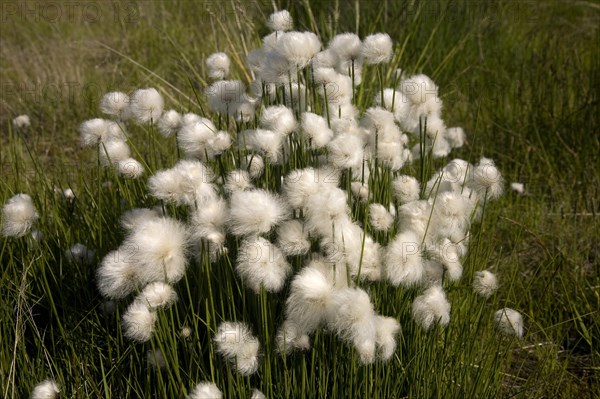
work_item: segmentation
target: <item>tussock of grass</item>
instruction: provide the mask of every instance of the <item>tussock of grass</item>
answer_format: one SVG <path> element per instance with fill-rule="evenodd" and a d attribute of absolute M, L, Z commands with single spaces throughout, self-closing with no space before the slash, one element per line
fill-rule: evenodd
<path fill-rule="evenodd" d="M 253 377 L 239 377 L 213 351 L 210 339 L 221 319 L 234 320 L 253 314 L 257 337 L 277 329 L 284 304 L 271 295 L 257 297 L 243 289 L 228 257 L 217 268 L 194 264 L 176 289 L 186 308 L 159 313 L 160 338 L 140 347 L 123 339 L 120 318 L 127 304 L 117 303 L 114 314 L 106 314 L 94 281 L 96 265 L 84 266 L 66 262 L 63 251 L 78 241 L 95 250 L 97 260 L 124 240 L 118 217 L 132 206 L 152 206 L 143 182 L 122 180 L 111 171 L 97 168 L 94 151 L 78 149 L 76 128 L 80 122 L 97 115 L 97 103 L 104 92 L 150 86 L 160 88 L 168 103 L 186 111 L 201 112 L 205 56 L 219 49 L 231 55 L 236 75 L 244 79 L 248 73 L 242 65 L 246 51 L 256 46 L 266 29 L 262 23 L 270 12 L 268 4 L 233 1 L 222 6 L 211 2 L 155 2 L 99 3 L 100 18 L 50 21 L 26 14 L 4 15 L 0 52 L 0 80 L 3 84 L 0 112 L 2 180 L 0 186 L 2 204 L 17 191 L 31 193 L 40 214 L 39 226 L 54 235 L 41 242 L 2 238 L 0 244 L 2 303 L 0 310 L 0 385 L 3 397 L 27 397 L 36 383 L 51 376 L 63 389 L 63 397 L 182 397 L 196 381 L 212 380 L 230 397 L 245 397 L 257 385 L 270 397 L 569 397 L 597 395 L 599 362 L 599 228 L 598 107 L 599 66 L 597 8 L 593 3 L 540 2 L 476 4 L 472 2 L 368 2 L 306 1 L 279 4 L 292 12 L 298 30 L 315 29 L 325 44 L 336 32 L 357 31 L 361 37 L 377 31 L 389 32 L 396 46 L 394 61 L 411 72 L 425 72 L 440 85 L 447 120 L 458 121 L 468 133 L 468 143 L 455 156 L 473 160 L 484 154 L 494 158 L 507 180 L 524 182 L 527 195 L 509 194 L 487 208 L 484 223 L 472 230 L 475 251 L 466 260 L 463 282 L 451 290 L 452 319 L 448 327 L 425 333 L 413 322 L 407 305 L 419 293 L 379 284 L 372 301 L 381 314 L 396 316 L 404 331 L 391 363 L 359 368 L 356 354 L 332 336 L 319 331 L 313 339 L 313 351 L 283 358 L 266 351 L 262 369 Z M 492 330 L 493 311 L 505 306 L 522 311 L 527 332 L 523 341 L 501 338 Z M 159 146 L 151 162 L 154 169 L 172 166 L 176 160 L 175 143 L 140 140 L 151 134 L 140 128 L 132 132 L 137 150 L 144 155 Z M 467 284 L 475 271 L 489 268 L 498 274 L 502 288 L 488 303 L 476 298 Z M 159 373 L 147 366 L 146 351 L 160 348 L 169 367 Z M 32 128 L 26 133 L 14 131 L 10 120 L 21 113 L 32 117 Z M 54 189 L 72 187 L 78 198 L 71 206 Z M 180 337 L 180 326 L 192 327 L 191 339 Z M 361 99 L 371 99 L 374 93 L 359 92 Z M 384 77 L 391 85 L 392 67 Z"/>

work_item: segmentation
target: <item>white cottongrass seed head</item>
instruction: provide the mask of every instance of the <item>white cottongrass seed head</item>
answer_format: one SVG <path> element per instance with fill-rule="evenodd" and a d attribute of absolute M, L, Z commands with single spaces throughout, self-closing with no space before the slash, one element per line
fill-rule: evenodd
<path fill-rule="evenodd" d="M 252 374 L 258 369 L 258 358 L 260 346 L 258 339 L 252 333 L 249 327 L 246 323 L 238 322 L 224 322 L 219 325 L 218 330 L 213 339 L 217 347 L 216 351 L 221 355 L 241 374 L 245 376 Z"/>
<path fill-rule="evenodd" d="M 290 14 L 287 10 L 282 10 L 274 12 L 270 15 L 267 22 L 267 26 L 273 31 L 277 32 L 278 31 L 290 31 L 293 27 L 293 20 Z"/>
<path fill-rule="evenodd" d="M 157 316 L 156 312 L 150 309 L 147 304 L 140 301 L 134 301 L 128 308 L 124 314 L 122 320 L 124 331 L 124 336 L 127 338 L 137 342 L 145 342 L 149 341 L 154 333 Z"/>
<path fill-rule="evenodd" d="M 274 244 L 264 238 L 256 236 L 253 236 L 244 240 L 241 245 L 239 251 L 236 266 L 236 270 L 243 280 L 245 285 L 257 294 L 259 294 L 262 286 L 266 292 L 279 292 L 283 287 L 288 276 L 292 271 L 290 264 L 287 261 L 283 252 Z"/>
<path fill-rule="evenodd" d="M 476 272 L 473 282 L 473 288 L 476 293 L 484 298 L 488 298 L 495 293 L 498 288 L 498 283 L 497 278 L 494 274 L 487 270 Z"/>
<path fill-rule="evenodd" d="M 119 119 L 124 120 L 127 115 L 129 111 L 130 101 L 130 97 L 126 94 L 122 92 L 110 92 L 105 94 L 102 98 L 100 102 L 100 110 L 105 114 L 118 117 Z"/>
<path fill-rule="evenodd" d="M 211 382 L 201 382 L 194 387 L 190 392 L 187 397 L 187 399 L 222 399 L 223 395 L 215 383 Z"/>
<path fill-rule="evenodd" d="M 165 137 L 169 137 L 176 133 L 182 126 L 183 122 L 183 118 L 177 111 L 173 110 L 169 110 L 164 112 L 158 121 L 157 125 L 160 133 Z"/>
<path fill-rule="evenodd" d="M 373 203 L 369 205 L 369 218 L 371 226 L 374 230 L 379 231 L 387 231 L 392 225 L 394 221 L 394 218 L 382 204 Z"/>
<path fill-rule="evenodd" d="M 6 237 L 21 237 L 27 234 L 33 225 L 38 220 L 39 215 L 35 206 L 31 198 L 28 194 L 16 194 L 8 200 L 2 209 L 2 234 Z"/>
<path fill-rule="evenodd" d="M 31 123 L 30 124 L 30 119 L 28 115 L 19 115 L 12 120 L 13 126 L 18 129 L 22 129 L 30 127 Z"/>
<path fill-rule="evenodd" d="M 523 318 L 521 314 L 517 311 L 513 309 L 509 308 L 504 308 L 495 312 L 494 316 L 494 320 L 496 328 L 503 334 L 511 336 L 511 335 L 516 336 L 520 338 L 523 336 L 524 327 Z"/>
<path fill-rule="evenodd" d="M 46 379 L 35 386 L 31 394 L 31 399 L 53 399 L 57 398 L 60 391 L 55 381 L 50 379 Z"/>
<path fill-rule="evenodd" d="M 446 326 L 450 320 L 450 312 L 451 306 L 447 299 L 442 287 L 436 285 L 429 288 L 421 295 L 414 300 L 412 307 L 412 314 L 415 321 L 422 326 L 425 331 L 429 330 L 434 324 L 438 323 L 442 326 Z"/>
<path fill-rule="evenodd" d="M 134 92 L 130 100 L 130 108 L 133 115 L 137 122 L 141 124 L 145 124 L 152 121 L 156 123 L 161 115 L 163 110 L 164 102 L 163 98 L 157 90 L 153 88 L 147 88 L 145 89 L 139 89 Z"/>
<path fill-rule="evenodd" d="M 154 282 L 147 285 L 136 298 L 136 300 L 144 304 L 152 309 L 159 308 L 166 308 L 176 302 L 177 298 L 177 294 L 171 285 L 162 282 Z"/>
<path fill-rule="evenodd" d="M 208 75 L 210 79 L 216 80 L 220 80 L 225 78 L 229 75 L 230 65 L 230 60 L 226 53 L 222 52 L 218 52 L 210 55 L 206 60 L 206 64 L 208 71 Z"/>
<path fill-rule="evenodd" d="M 237 235 L 263 234 L 268 232 L 275 226 L 284 220 L 288 218 L 289 212 L 287 204 L 277 195 L 261 189 L 255 189 L 247 191 L 237 191 L 232 194 L 230 202 L 230 212 L 229 229 L 232 234 Z"/>
<path fill-rule="evenodd" d="M 367 36 L 362 43 L 362 54 L 366 63 L 369 64 L 377 64 L 389 62 L 392 56 L 393 46 L 392 41 L 389 35 L 385 33 L 378 33 Z"/>

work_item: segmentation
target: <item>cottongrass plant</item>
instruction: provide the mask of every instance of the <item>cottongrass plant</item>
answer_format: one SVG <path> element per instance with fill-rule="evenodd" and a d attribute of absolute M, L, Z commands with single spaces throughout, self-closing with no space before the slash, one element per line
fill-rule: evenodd
<path fill-rule="evenodd" d="M 315 33 L 292 31 L 292 19 L 286 10 L 271 14 L 267 23 L 272 31 L 246 59 L 254 81 L 228 80 L 233 73 L 229 56 L 219 51 L 205 59 L 209 82 L 205 95 L 210 113 L 197 114 L 181 109 L 164 110 L 165 101 L 156 88 L 138 89 L 131 94 L 108 92 L 100 102 L 100 111 L 110 119 L 94 118 L 80 124 L 81 144 L 97 149 L 98 167 L 114 168 L 119 193 L 133 187 L 141 190 L 139 209 L 132 200 L 121 217 L 120 243 L 103 253 L 95 274 L 95 285 L 104 298 L 117 303 L 118 334 L 148 350 L 148 363 L 185 385 L 177 362 L 196 365 L 211 382 L 202 382 L 189 390 L 188 399 L 224 397 L 216 382 L 230 381 L 221 388 L 233 392 L 250 388 L 250 382 L 259 384 L 268 397 L 286 389 L 274 386 L 275 366 L 302 373 L 306 385 L 306 370 L 315 366 L 317 352 L 341 356 L 351 372 L 377 373 L 399 363 L 398 346 L 428 345 L 427 351 L 435 351 L 437 333 L 454 322 L 453 305 L 469 298 L 460 281 L 472 278 L 465 265 L 472 250 L 472 225 L 484 221 L 486 204 L 503 194 L 504 180 L 492 159 L 482 158 L 474 165 L 463 159 L 446 160 L 452 150 L 464 146 L 466 134 L 462 128 L 445 126 L 439 87 L 427 75 L 399 76 L 390 83 L 383 71 L 394 58 L 394 44 L 387 33 L 375 33 L 363 38 L 351 33 L 336 35 L 326 44 Z M 3 207 L 2 234 L 17 237 L 27 234 L 39 217 L 29 195 L 19 193 Z M 502 309 L 494 315 L 495 326 L 503 333 L 523 337 L 523 316 L 511 309 Z M 177 151 L 177 162 L 158 166 L 159 148 L 150 154 L 141 154 L 134 143 L 141 130 L 146 140 Z M 475 272 L 473 292 L 489 299 L 498 288 L 497 276 L 486 270 Z M 95 253 L 79 243 L 66 251 L 67 260 L 83 265 L 93 262 Z M 370 68 L 377 68 L 379 78 L 369 100 L 357 94 L 373 80 L 364 78 Z M 473 305 L 473 311 L 482 320 L 483 305 Z M 178 340 L 193 342 L 183 353 Z M 190 361 L 188 350 L 202 359 Z M 220 370 L 219 358 L 231 367 Z M 266 397 L 259 391 L 254 391 L 252 398 Z M 144 185 L 143 172 L 150 174 Z"/>

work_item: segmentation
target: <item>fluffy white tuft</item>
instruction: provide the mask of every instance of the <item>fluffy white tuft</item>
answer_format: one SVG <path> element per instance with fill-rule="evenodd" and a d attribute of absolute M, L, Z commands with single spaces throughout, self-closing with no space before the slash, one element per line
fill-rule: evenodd
<path fill-rule="evenodd" d="M 113 299 L 121 299 L 126 297 L 140 286 L 140 278 L 137 264 L 133 258 L 135 249 L 122 246 L 119 250 L 113 251 L 107 254 L 103 259 L 96 273 L 97 286 L 101 294 L 106 297 Z"/>
<path fill-rule="evenodd" d="M 304 68 L 310 61 L 321 49 L 321 43 L 317 35 L 312 32 L 298 32 L 295 31 L 283 33 L 278 40 L 275 47 L 276 51 L 282 56 L 287 59 L 290 64 L 294 65 L 298 68 Z"/>
<path fill-rule="evenodd" d="M 404 231 L 396 236 L 394 240 L 389 244 L 385 256 L 385 270 L 386 276 L 395 287 L 401 284 L 405 286 L 412 286 L 421 282 L 424 273 L 423 266 L 423 261 L 420 246 L 421 242 L 416 234 L 411 231 Z"/>
<path fill-rule="evenodd" d="M 164 137 L 169 137 L 176 133 L 182 127 L 183 121 L 181 114 L 174 110 L 170 110 L 163 113 L 163 114 L 158 121 L 157 125 L 160 132 Z"/>
<path fill-rule="evenodd" d="M 277 106 L 270 106 L 264 109 L 263 110 L 260 119 L 260 124 L 262 128 L 278 133 L 282 135 L 287 135 L 294 131 L 297 125 L 297 123 L 292 110 L 283 105 Z"/>
<path fill-rule="evenodd" d="M 450 317 L 450 311 L 451 305 L 447 300 L 444 292 L 441 286 L 433 286 L 428 289 L 421 295 L 416 298 L 412 306 L 412 315 L 416 322 L 422 326 L 425 330 L 429 330 L 436 322 L 445 327 L 449 323 Z"/>
<path fill-rule="evenodd" d="M 18 129 L 22 129 L 30 127 L 31 123 L 30 124 L 30 119 L 28 115 L 19 115 L 12 120 L 13 126 Z"/>
<path fill-rule="evenodd" d="M 220 80 L 225 78 L 229 75 L 230 65 L 230 60 L 226 53 L 221 52 L 217 52 L 210 55 L 206 60 L 206 64 L 208 71 L 209 78 L 215 80 Z"/>
<path fill-rule="evenodd" d="M 55 381 L 50 379 L 46 379 L 35 386 L 31 394 L 31 399 L 56 399 L 60 391 Z"/>
<path fill-rule="evenodd" d="M 363 41 L 362 46 L 362 54 L 366 63 L 369 64 L 378 64 L 390 61 L 392 54 L 392 41 L 389 35 L 385 33 L 377 33 L 366 37 Z"/>
<path fill-rule="evenodd" d="M 121 175 L 125 177 L 134 179 L 137 178 L 143 174 L 145 170 L 143 165 L 138 161 L 132 158 L 126 158 L 128 159 L 121 160 L 118 164 L 118 170 Z"/>
<path fill-rule="evenodd" d="M 234 170 L 228 173 L 224 186 L 224 189 L 226 193 L 232 194 L 236 192 L 240 192 L 250 190 L 254 188 L 251 178 L 249 173 L 245 170 L 237 169 L 239 170 Z"/>
<path fill-rule="evenodd" d="M 239 373 L 246 376 L 254 373 L 258 368 L 258 354 L 260 346 L 258 339 L 252 335 L 249 327 L 245 323 L 237 322 L 223 322 L 220 325 L 216 334 L 213 339 L 217 347 L 216 351 L 226 359 L 232 366 L 236 367 Z"/>
<path fill-rule="evenodd" d="M 471 181 L 469 185 L 478 192 L 478 193 L 482 198 L 495 199 L 501 196 L 504 191 L 504 180 L 495 164 L 493 160 L 486 158 L 481 158 L 479 164 L 474 168 Z"/>
<path fill-rule="evenodd" d="M 214 186 L 211 182 L 213 178 L 212 171 L 199 161 L 185 160 L 180 160 L 173 168 L 159 171 L 149 178 L 148 183 L 148 189 L 151 195 L 161 200 L 179 205 L 198 206 L 207 200 L 213 199 L 216 195 Z"/>
<path fill-rule="evenodd" d="M 370 364 L 375 360 L 376 340 L 375 313 L 368 294 L 363 290 L 359 288 L 342 288 L 334 291 L 327 302 L 326 309 L 328 328 L 335 332 L 341 339 L 352 343 L 358 353 L 363 364 Z"/>
<path fill-rule="evenodd" d="M 383 205 L 375 203 L 369 204 L 369 218 L 371 226 L 374 230 L 379 231 L 387 231 L 392 225 L 394 221 L 393 217 Z"/>
<path fill-rule="evenodd" d="M 489 271 L 485 270 L 483 271 L 475 272 L 475 277 L 473 281 L 473 288 L 475 292 L 479 295 L 483 297 L 488 298 L 495 293 L 498 288 L 498 284 L 497 277 Z"/>
<path fill-rule="evenodd" d="M 522 195 L 523 193 L 524 195 L 524 184 L 519 182 L 512 182 L 511 185 L 511 189 L 518 194 Z"/>
<path fill-rule="evenodd" d="M 516 336 L 520 338 L 523 336 L 523 318 L 521 314 L 517 311 L 509 308 L 504 308 L 495 312 L 494 316 L 494 320 L 496 328 L 502 333 L 506 335 L 512 335 Z"/>
<path fill-rule="evenodd" d="M 251 178 L 257 178 L 261 176 L 264 170 L 265 165 L 263 159 L 260 155 L 256 154 L 251 154 L 242 159 L 242 164 L 243 168 L 247 170 Z"/>
<path fill-rule="evenodd" d="M 236 269 L 246 285 L 256 293 L 259 294 L 262 287 L 269 292 L 278 292 L 282 289 L 286 279 L 292 270 L 283 253 L 278 247 L 262 237 L 255 236 L 245 239 L 240 246 L 237 260 Z"/>
<path fill-rule="evenodd" d="M 223 399 L 223 394 L 218 388 L 215 383 L 209 382 L 201 382 L 195 386 L 193 390 L 188 394 L 187 399 Z"/>
<path fill-rule="evenodd" d="M 290 14 L 287 10 L 281 10 L 271 14 L 268 19 L 267 24 L 269 28 L 273 31 L 290 31 L 293 27 L 293 20 Z"/>
<path fill-rule="evenodd" d="M 137 122 L 143 124 L 151 122 L 157 122 L 163 111 L 164 101 L 162 97 L 155 88 L 148 88 L 146 89 L 139 89 L 134 92 L 130 100 L 130 108 L 133 115 Z"/>
<path fill-rule="evenodd" d="M 124 332 L 124 336 L 132 340 L 139 342 L 146 342 L 150 340 L 155 330 L 155 325 L 157 318 L 156 312 L 149 309 L 149 306 L 140 301 L 134 301 L 128 308 L 122 318 Z"/>
<path fill-rule="evenodd" d="M 260 234 L 269 232 L 273 227 L 288 217 L 289 211 L 286 204 L 278 195 L 259 189 L 245 191 L 237 191 L 232 194 L 230 202 L 230 212 L 229 229 L 235 235 L 239 235 Z"/>
<path fill-rule="evenodd" d="M 142 222 L 136 228 L 125 240 L 122 247 L 131 249 L 131 260 L 138 265 L 138 273 L 141 282 L 145 284 L 156 281 L 165 281 L 172 283 L 179 281 L 184 275 L 187 261 L 186 257 L 188 245 L 188 236 L 187 227 L 182 223 L 172 218 L 154 218 Z"/>
<path fill-rule="evenodd" d="M 400 325 L 398 321 L 391 317 L 376 315 L 375 317 L 376 339 L 376 343 L 381 357 L 383 361 L 388 361 L 393 355 L 396 349 L 396 336 L 400 331 Z"/>
<path fill-rule="evenodd" d="M 362 164 L 364 152 L 362 140 L 358 137 L 354 135 L 346 133 L 343 133 L 334 138 L 328 145 L 330 160 L 332 165 L 340 169 L 346 169 L 361 166 Z"/>
<path fill-rule="evenodd" d="M 171 285 L 161 282 L 154 282 L 149 284 L 148 284 L 136 298 L 136 300 L 144 304 L 152 309 L 159 308 L 165 308 L 171 306 L 177 299 L 177 294 Z"/>
<path fill-rule="evenodd" d="M 302 223 L 297 220 L 290 220 L 282 223 L 277 230 L 277 242 L 278 246 L 282 251 L 285 254 L 289 256 L 305 255 L 310 249 L 310 241 Z"/>
<path fill-rule="evenodd" d="M 126 142 L 121 140 L 117 140 L 113 139 L 99 144 L 99 154 L 101 163 L 105 166 L 108 166 L 112 164 L 117 164 L 122 161 L 130 158 L 130 149 Z"/>
<path fill-rule="evenodd" d="M 330 142 L 333 137 L 333 131 L 328 127 L 327 120 L 321 116 L 310 112 L 304 112 L 302 115 L 302 131 L 304 135 L 310 143 L 311 148 L 316 149 L 323 148 Z"/>
<path fill-rule="evenodd" d="M 418 180 L 414 177 L 405 175 L 397 176 L 393 181 L 393 186 L 394 194 L 397 200 L 402 204 L 410 203 L 419 199 L 420 187 Z"/>
<path fill-rule="evenodd" d="M 108 115 L 117 116 L 120 120 L 124 120 L 128 118 L 129 114 L 130 99 L 128 95 L 122 92 L 110 92 L 105 94 L 102 98 L 100 102 L 100 111 Z"/>
<path fill-rule="evenodd" d="M 2 234 L 7 237 L 21 237 L 27 234 L 39 217 L 36 207 L 35 207 L 31 198 L 28 194 L 16 194 L 8 200 L 2 209 Z"/>

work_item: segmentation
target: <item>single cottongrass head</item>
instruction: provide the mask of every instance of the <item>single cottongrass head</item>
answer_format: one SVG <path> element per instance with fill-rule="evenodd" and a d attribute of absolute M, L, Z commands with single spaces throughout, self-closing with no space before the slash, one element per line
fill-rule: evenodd
<path fill-rule="evenodd" d="M 425 331 L 429 330 L 434 324 L 438 323 L 442 326 L 446 326 L 450 320 L 450 310 L 451 306 L 447 299 L 442 287 L 437 285 L 428 289 L 414 300 L 412 307 L 412 314 L 415 321 L 422 326 Z"/>
<path fill-rule="evenodd" d="M 206 382 L 206 381 L 197 384 L 190 392 L 187 397 L 187 399 L 222 399 L 223 395 L 215 383 L 211 382 Z"/>
<path fill-rule="evenodd" d="M 498 288 L 498 283 L 497 278 L 494 274 L 487 270 L 475 272 L 475 276 L 473 282 L 473 288 L 476 293 L 484 298 L 488 298 L 494 294 Z"/>
<path fill-rule="evenodd" d="M 21 237 L 27 234 L 38 219 L 39 215 L 35 206 L 31 198 L 28 194 L 16 194 L 7 201 L 2 209 L 2 234 L 6 237 Z"/>
<path fill-rule="evenodd" d="M 224 322 L 219 325 L 218 330 L 213 339 L 216 346 L 216 352 L 220 354 L 227 361 L 241 374 L 245 376 L 253 374 L 258 368 L 258 358 L 260 346 L 258 339 L 252 333 L 248 325 L 241 322 Z"/>
<path fill-rule="evenodd" d="M 523 318 L 521 314 L 517 311 L 513 309 L 509 308 L 504 308 L 495 312 L 494 317 L 495 326 L 502 334 L 510 336 L 515 336 L 519 338 L 523 336 L 524 327 Z"/>

